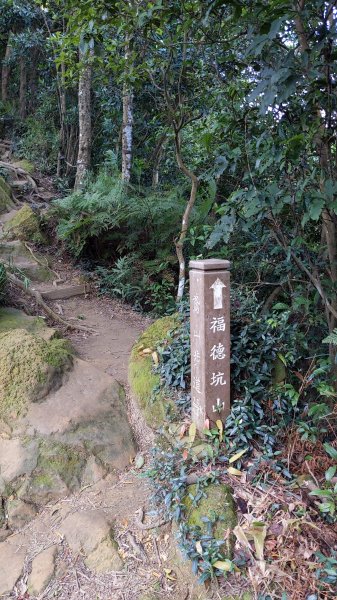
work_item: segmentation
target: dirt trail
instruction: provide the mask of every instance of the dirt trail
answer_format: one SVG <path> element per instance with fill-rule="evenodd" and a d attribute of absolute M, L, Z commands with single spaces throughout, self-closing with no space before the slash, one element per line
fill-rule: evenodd
<path fill-rule="evenodd" d="M 129 469 L 111 474 L 56 502 L 50 503 L 27 525 L 12 535 L 2 544 L 3 556 L 0 549 L 0 574 L 8 555 L 12 565 L 17 565 L 21 575 L 11 593 L 2 597 L 20 600 L 79 600 L 152 600 L 163 598 L 182 600 L 204 598 L 203 593 L 191 574 L 189 564 L 182 560 L 170 524 L 145 530 L 139 528 L 139 511 L 145 511 L 146 524 L 156 523 L 160 517 L 149 501 L 152 493 L 142 474 L 149 463 L 148 449 L 153 445 L 153 434 L 147 427 L 137 406 L 127 394 L 128 413 L 137 443 L 145 463 L 140 472 L 132 464 Z M 98 369 L 97 373 L 103 372 L 118 380 L 127 391 L 127 371 L 128 359 L 132 346 L 142 330 L 149 324 L 149 320 L 118 302 L 89 293 L 85 295 L 49 302 L 50 306 L 67 320 L 94 328 L 94 334 L 74 330 L 66 334 L 70 339 L 78 356 Z M 89 568 L 79 546 L 72 545 L 72 540 L 83 534 L 80 527 L 84 515 L 89 521 L 88 539 L 96 530 L 99 519 L 107 519 L 112 526 L 119 554 L 123 561 L 123 569 L 101 573 Z M 46 588 L 37 596 L 31 591 L 30 576 L 34 559 L 43 565 L 44 552 L 51 548 L 54 553 L 52 560 L 52 576 Z M 77 283 L 80 275 L 74 268 L 54 258 L 52 268 L 59 273 L 66 285 Z M 32 285 L 42 291 L 51 288 L 50 284 L 32 281 Z M 74 518 L 75 528 L 65 533 L 64 528 L 68 518 Z"/>

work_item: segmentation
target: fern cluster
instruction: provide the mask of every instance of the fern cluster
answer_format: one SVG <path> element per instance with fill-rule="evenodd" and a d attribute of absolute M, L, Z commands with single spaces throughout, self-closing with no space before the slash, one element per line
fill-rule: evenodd
<path fill-rule="evenodd" d="M 59 238 L 65 242 L 71 252 L 78 258 L 91 245 L 98 242 L 100 247 L 107 246 L 111 248 L 119 255 L 137 250 L 144 256 L 154 258 L 165 246 L 166 254 L 172 251 L 174 239 L 178 232 L 185 203 L 184 195 L 177 189 L 155 191 L 142 188 L 127 190 L 118 176 L 109 174 L 104 170 L 90 183 L 85 191 L 77 191 L 64 198 L 54 201 L 52 213 L 58 220 L 57 233 Z"/>

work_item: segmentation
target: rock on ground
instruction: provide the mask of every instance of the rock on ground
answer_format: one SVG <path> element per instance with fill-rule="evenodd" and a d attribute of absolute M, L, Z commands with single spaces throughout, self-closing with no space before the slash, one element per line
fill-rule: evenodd
<path fill-rule="evenodd" d="M 123 567 L 123 562 L 118 553 L 117 545 L 113 538 L 113 534 L 111 526 L 103 512 L 95 510 L 84 510 L 86 511 L 77 512 L 70 514 L 63 522 L 59 531 L 65 536 L 67 542 L 74 553 L 83 553 L 85 562 L 88 567 L 96 572 L 102 573 L 110 571 L 120 571 Z"/>
<path fill-rule="evenodd" d="M 37 596 L 43 592 L 49 583 L 54 574 L 55 568 L 55 560 L 57 553 L 57 546 L 53 545 L 39 553 L 34 559 L 32 563 L 31 573 L 28 579 L 28 589 L 30 594 Z"/>
<path fill-rule="evenodd" d="M 21 545 L 21 536 L 16 536 L 11 541 L 7 541 L 0 543 L 0 597 L 5 594 L 11 592 L 22 573 L 26 554 L 26 550 L 25 547 Z"/>

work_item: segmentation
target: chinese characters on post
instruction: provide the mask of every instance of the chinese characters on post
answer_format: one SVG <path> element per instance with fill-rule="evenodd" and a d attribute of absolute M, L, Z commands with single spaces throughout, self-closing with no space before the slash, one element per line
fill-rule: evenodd
<path fill-rule="evenodd" d="M 192 420 L 200 431 L 204 428 L 206 418 L 213 422 L 221 418 L 223 422 L 230 412 L 230 266 L 229 261 L 213 259 L 190 261 L 190 302 L 191 324 L 191 384 L 192 406 Z"/>

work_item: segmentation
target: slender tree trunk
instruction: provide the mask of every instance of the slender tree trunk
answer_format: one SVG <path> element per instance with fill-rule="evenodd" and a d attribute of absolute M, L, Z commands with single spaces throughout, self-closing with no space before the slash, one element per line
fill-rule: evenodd
<path fill-rule="evenodd" d="M 189 226 L 190 216 L 196 200 L 199 183 L 198 177 L 191 171 L 187 168 L 183 161 L 181 153 L 181 137 L 179 131 L 175 131 L 175 137 L 176 157 L 179 168 L 191 181 L 191 187 L 190 196 L 183 215 L 181 229 L 180 233 L 175 243 L 177 256 L 179 263 L 179 280 L 176 300 L 178 303 L 182 299 L 184 292 L 186 277 L 186 267 L 184 255 L 184 245 Z"/>
<path fill-rule="evenodd" d="M 21 119 L 25 119 L 27 110 L 27 69 L 25 57 L 21 56 L 20 59 L 20 81 L 19 104 L 19 114 Z"/>
<path fill-rule="evenodd" d="M 90 50 L 85 57 L 80 50 L 80 60 L 83 61 L 83 67 L 79 78 L 78 99 L 79 123 L 79 141 L 76 176 L 75 183 L 75 189 L 81 188 L 84 183 L 90 167 L 91 157 L 92 130 L 91 123 L 91 91 L 92 69 L 92 64 L 93 50 Z"/>
<path fill-rule="evenodd" d="M 123 111 L 122 134 L 122 180 L 126 183 L 130 181 L 131 174 L 132 160 L 133 123 L 133 92 L 129 83 L 125 82 L 123 85 Z M 130 58 L 130 39 L 128 38 L 125 45 L 125 57 L 126 65 L 128 65 Z"/>
<path fill-rule="evenodd" d="M 155 148 L 153 155 L 153 160 L 152 183 L 152 187 L 154 188 L 158 186 L 159 182 L 159 170 L 160 164 L 165 146 L 167 139 L 167 135 L 165 132 L 159 139 Z"/>
<path fill-rule="evenodd" d="M 8 88 L 10 72 L 11 68 L 9 62 L 12 53 L 11 38 L 11 34 L 10 32 L 8 39 L 5 55 L 2 67 L 2 80 L 1 84 L 2 90 L 2 100 L 3 102 L 7 101 L 8 97 Z"/>
<path fill-rule="evenodd" d="M 65 127 L 66 111 L 66 103 L 65 80 L 65 65 L 63 61 L 61 63 L 61 73 L 60 77 L 58 76 L 59 107 L 60 120 L 59 147 L 57 163 L 57 177 L 61 177 L 63 172 L 63 165 L 65 156 L 66 126 Z"/>
<path fill-rule="evenodd" d="M 33 48 L 32 50 L 30 63 L 28 71 L 28 88 L 29 92 L 27 100 L 26 113 L 30 114 L 33 112 L 36 105 L 37 88 L 38 74 L 38 69 L 39 51 L 37 48 Z"/>

